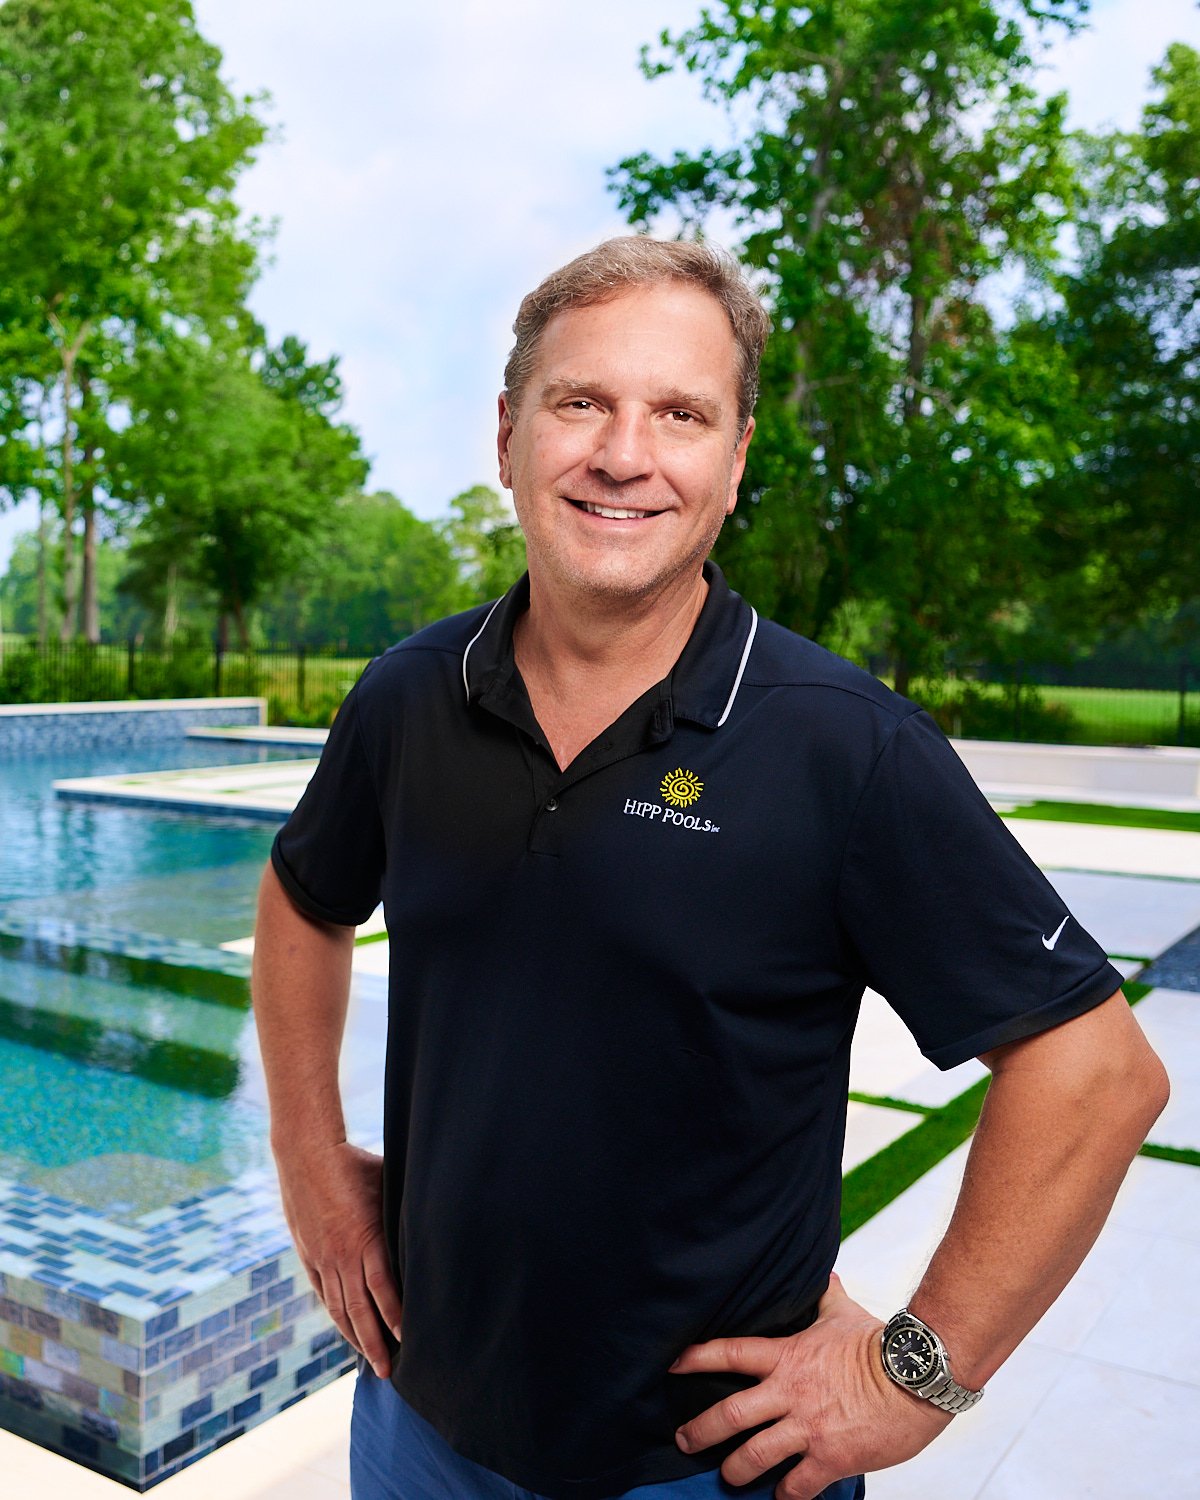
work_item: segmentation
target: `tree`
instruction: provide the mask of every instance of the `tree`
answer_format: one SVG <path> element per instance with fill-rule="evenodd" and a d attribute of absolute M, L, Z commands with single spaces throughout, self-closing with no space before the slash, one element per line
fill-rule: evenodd
<path fill-rule="evenodd" d="M 320 531 L 333 501 L 361 484 L 367 472 L 355 431 L 332 420 L 342 396 L 335 360 L 310 366 L 303 344 L 290 338 L 277 350 L 254 350 L 235 340 L 171 339 L 143 356 L 129 378 L 131 420 L 128 429 L 112 438 L 114 485 L 138 522 L 128 587 L 144 599 L 152 597 L 172 570 L 211 593 L 217 604 L 220 642 L 225 643 L 231 619 L 243 644 L 249 644 L 250 612 L 301 563 L 309 538 Z"/>
<path fill-rule="evenodd" d="M 61 617 L 62 601 L 61 570 L 62 566 L 61 521 L 51 536 L 41 539 L 36 531 L 17 534 L 7 568 L 0 580 L 0 604 L 5 632 L 31 636 L 38 633 L 42 609 L 48 610 L 50 620 L 56 628 Z M 145 610 L 122 591 L 129 562 L 125 546 L 110 545 L 98 551 L 96 571 L 99 601 L 108 625 L 107 635 L 112 639 L 125 640 L 144 633 L 150 622 Z M 43 585 L 50 597 L 43 599 Z"/>
<path fill-rule="evenodd" d="M 449 503 L 450 517 L 443 525 L 443 530 L 453 550 L 467 594 L 463 605 L 493 599 L 504 593 L 526 569 L 525 543 L 519 525 L 497 491 L 486 485 L 476 485 L 454 497 Z"/>
<path fill-rule="evenodd" d="M 752 121 L 744 145 L 661 161 L 644 154 L 622 161 L 611 175 L 621 204 L 639 228 L 672 211 L 694 233 L 718 210 L 735 224 L 742 260 L 757 271 L 775 319 L 741 507 L 718 552 L 734 578 L 780 620 L 818 638 L 832 634 L 850 602 L 874 599 L 902 691 L 913 671 L 936 665 L 947 644 L 974 650 L 1004 630 L 1005 609 L 1028 566 L 1032 490 L 1062 460 L 1061 427 L 1053 397 L 1059 358 L 1034 340 L 1006 338 L 989 317 L 980 286 L 999 270 L 1045 271 L 1072 191 L 1062 126 L 1065 99 L 1036 100 L 1024 27 L 1079 24 L 1084 0 L 949 0 L 934 8 L 915 0 L 824 0 L 802 9 L 755 0 L 721 0 L 679 37 L 663 33 L 659 58 L 642 57 L 650 78 L 680 66 L 701 76 L 706 92 Z"/>
<path fill-rule="evenodd" d="M 1084 642 L 1105 627 L 1131 626 L 1151 614 L 1169 616 L 1200 600 L 1200 213 L 1200 52 L 1178 43 L 1153 74 L 1157 94 L 1145 108 L 1141 132 L 1080 139 L 1076 145 L 1084 193 L 1078 222 L 1079 260 L 1056 281 L 1062 304 L 1027 335 L 1041 334 L 1066 365 L 1061 397 L 1075 438 L 1075 461 L 1045 486 L 1041 538 L 1045 566 L 1060 582 L 1045 611 L 1059 629 Z"/>
<path fill-rule="evenodd" d="M 336 644 L 341 651 L 356 654 L 375 653 L 468 603 L 455 558 L 439 527 L 415 517 L 392 493 L 344 495 L 330 510 L 326 522 L 313 537 L 304 560 L 262 614 L 266 634 L 285 641 L 317 645 Z"/>
<path fill-rule="evenodd" d="M 96 523 L 111 416 L 121 397 L 110 376 L 145 336 L 194 317 L 234 318 L 255 263 L 254 237 L 239 227 L 231 187 L 266 133 L 250 99 L 235 97 L 219 76 L 220 53 L 198 34 L 189 0 L 163 0 L 152 8 L 132 0 L 8 0 L 0 9 L 0 164 L 6 191 L 0 206 L 0 311 L 7 341 L 22 340 L 26 351 L 5 382 L 9 449 L 47 391 L 59 432 L 55 463 L 35 463 L 15 479 L 55 503 L 64 521 L 64 637 L 75 631 L 80 590 L 75 559 L 77 516 L 82 509 L 84 632 L 94 639 Z M 4 478 L 11 495 L 17 461 L 7 459 Z"/>

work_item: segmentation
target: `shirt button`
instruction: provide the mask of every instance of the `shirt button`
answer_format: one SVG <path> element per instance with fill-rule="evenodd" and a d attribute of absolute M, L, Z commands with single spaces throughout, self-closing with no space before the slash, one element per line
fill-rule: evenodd
<path fill-rule="evenodd" d="M 558 801 L 555 797 L 551 797 L 545 804 L 545 811 L 551 813 L 557 811 L 559 805 Z"/>

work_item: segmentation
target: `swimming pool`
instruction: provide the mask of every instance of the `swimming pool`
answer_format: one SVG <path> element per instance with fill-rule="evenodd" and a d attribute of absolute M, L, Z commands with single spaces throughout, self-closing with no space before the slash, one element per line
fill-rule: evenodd
<path fill-rule="evenodd" d="M 68 777 L 293 758 L 306 752 L 179 739 L 161 744 L 0 760 L 0 1424 L 142 1490 L 350 1367 L 350 1355 L 300 1273 L 280 1211 L 267 1145 L 265 1095 L 248 1006 L 248 957 L 220 946 L 251 932 L 255 890 L 274 830 L 271 824 L 65 801 L 54 796 L 53 781 Z M 380 1055 L 387 1011 L 383 980 L 355 979 L 343 1072 L 351 1137 L 378 1145 Z"/>

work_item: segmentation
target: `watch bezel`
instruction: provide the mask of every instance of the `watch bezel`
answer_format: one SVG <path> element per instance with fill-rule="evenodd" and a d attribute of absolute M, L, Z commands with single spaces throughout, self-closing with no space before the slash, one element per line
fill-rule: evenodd
<path fill-rule="evenodd" d="M 946 1373 L 944 1350 L 937 1335 L 916 1319 L 910 1316 L 900 1320 L 894 1319 L 885 1329 L 883 1335 L 883 1360 L 891 1378 L 906 1389 L 918 1391 L 936 1381 Z M 902 1334 L 921 1340 L 928 1349 L 930 1363 L 921 1374 L 907 1375 L 898 1365 L 899 1356 L 894 1349 L 894 1343 Z"/>

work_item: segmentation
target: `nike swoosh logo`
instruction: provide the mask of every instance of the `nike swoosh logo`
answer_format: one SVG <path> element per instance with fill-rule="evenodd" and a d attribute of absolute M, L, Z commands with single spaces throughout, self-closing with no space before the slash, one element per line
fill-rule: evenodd
<path fill-rule="evenodd" d="M 1054 949 L 1061 934 L 1070 916 L 1064 918 L 1051 937 L 1042 936 L 1042 942 L 1044 947 L 1049 951 Z"/>

